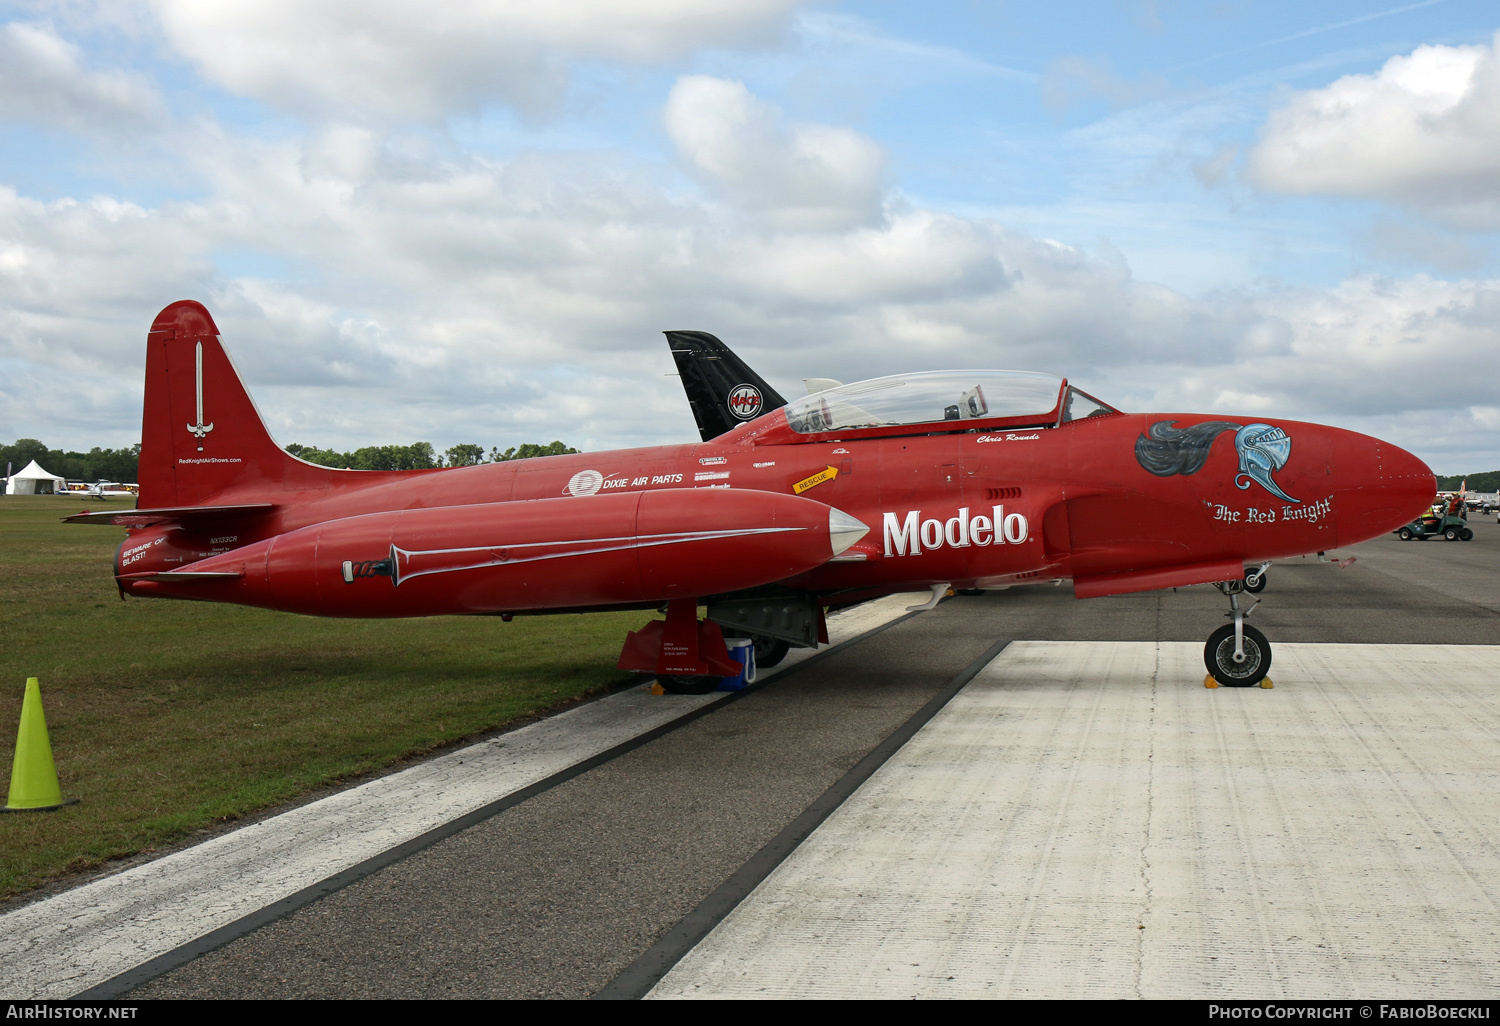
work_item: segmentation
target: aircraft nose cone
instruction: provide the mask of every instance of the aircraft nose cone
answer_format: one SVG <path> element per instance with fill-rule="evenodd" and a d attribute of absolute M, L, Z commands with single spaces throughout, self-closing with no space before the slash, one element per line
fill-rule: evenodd
<path fill-rule="evenodd" d="M 858 519 L 837 509 L 830 507 L 829 520 L 830 542 L 833 556 L 840 555 L 869 532 L 869 527 Z"/>
<path fill-rule="evenodd" d="M 1339 527 L 1339 545 L 1348 545 L 1397 530 L 1427 509 L 1436 494 L 1436 480 L 1430 468 L 1416 456 L 1387 442 L 1361 436 L 1365 441 L 1363 456 L 1341 476 Z"/>
<path fill-rule="evenodd" d="M 1383 476 L 1398 500 L 1405 521 L 1425 511 L 1433 500 L 1437 490 L 1435 475 L 1421 459 L 1403 449 L 1381 442 Z"/>

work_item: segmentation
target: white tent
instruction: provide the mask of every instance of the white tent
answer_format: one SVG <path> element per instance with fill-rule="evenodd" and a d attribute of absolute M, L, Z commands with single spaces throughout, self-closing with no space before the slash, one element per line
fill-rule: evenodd
<path fill-rule="evenodd" d="M 42 469 L 34 459 L 24 469 L 13 474 L 7 481 L 5 495 L 57 494 L 66 491 L 66 479 Z"/>

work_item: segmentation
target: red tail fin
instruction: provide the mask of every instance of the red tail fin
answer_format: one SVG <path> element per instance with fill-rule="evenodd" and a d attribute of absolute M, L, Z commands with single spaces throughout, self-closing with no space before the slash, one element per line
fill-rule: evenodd
<path fill-rule="evenodd" d="M 179 301 L 165 308 L 156 318 L 149 332 L 143 417 L 139 504 L 141 508 L 195 506 L 234 497 L 268 497 L 300 482 L 306 471 L 319 472 L 280 449 L 271 437 L 218 337 L 218 330 L 207 310 L 195 301 Z"/>

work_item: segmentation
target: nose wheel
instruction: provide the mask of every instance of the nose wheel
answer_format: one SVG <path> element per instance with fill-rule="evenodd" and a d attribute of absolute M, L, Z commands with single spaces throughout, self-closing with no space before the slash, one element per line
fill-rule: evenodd
<path fill-rule="evenodd" d="M 1204 655 L 1207 671 L 1224 687 L 1252 687 L 1259 684 L 1266 676 L 1271 665 L 1271 648 L 1265 636 L 1254 627 L 1243 625 L 1241 643 L 1243 658 L 1236 662 L 1236 641 L 1234 624 L 1225 624 L 1212 633 L 1205 646 Z"/>
<path fill-rule="evenodd" d="M 1211 634 L 1205 646 L 1204 657 L 1207 670 L 1223 687 L 1251 687 L 1257 685 L 1266 677 L 1271 665 L 1272 655 L 1271 647 L 1263 633 L 1243 622 L 1259 602 L 1253 603 L 1249 609 L 1242 609 L 1239 597 L 1245 586 L 1242 580 L 1220 582 L 1216 586 L 1230 599 L 1232 623 L 1223 625 Z"/>
<path fill-rule="evenodd" d="M 1272 564 L 1267 561 L 1247 570 L 1244 580 L 1244 590 L 1253 594 L 1257 594 L 1264 590 L 1266 583 L 1266 573 Z"/>

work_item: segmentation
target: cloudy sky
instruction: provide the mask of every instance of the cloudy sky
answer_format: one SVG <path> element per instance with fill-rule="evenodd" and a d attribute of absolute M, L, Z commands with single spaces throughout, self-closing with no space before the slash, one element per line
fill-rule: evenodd
<path fill-rule="evenodd" d="M 161 306 L 186 297 L 208 304 L 276 439 L 341 449 L 383 443 L 512 445 L 557 438 L 588 450 L 696 439 L 660 330 L 687 327 L 715 332 L 789 396 L 811 375 L 849 380 L 912 369 L 999 367 L 1056 372 L 1124 409 L 1276 416 L 1335 423 L 1386 437 L 1450 474 L 1500 468 L 1500 15 L 1494 0 L 1265 2 L 966 0 L 935 4 L 782 0 L 449 0 L 437 5 L 385 0 L 0 0 L 0 440 L 37 436 L 55 448 L 137 442 L 145 329 Z"/>

